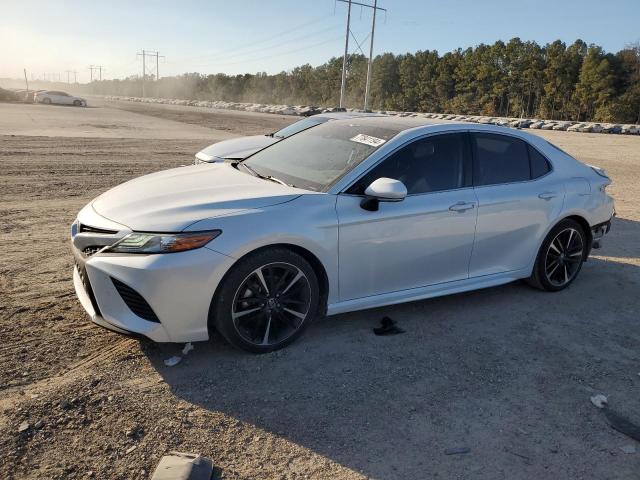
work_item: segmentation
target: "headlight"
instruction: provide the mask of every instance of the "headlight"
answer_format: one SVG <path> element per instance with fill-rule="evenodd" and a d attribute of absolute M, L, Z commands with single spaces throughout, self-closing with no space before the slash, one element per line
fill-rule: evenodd
<path fill-rule="evenodd" d="M 144 254 L 171 253 L 185 251 L 200 248 L 221 234 L 222 230 L 214 230 L 212 231 L 183 233 L 175 234 L 143 233 L 134 232 L 129 234 L 108 249 L 104 252 Z"/>

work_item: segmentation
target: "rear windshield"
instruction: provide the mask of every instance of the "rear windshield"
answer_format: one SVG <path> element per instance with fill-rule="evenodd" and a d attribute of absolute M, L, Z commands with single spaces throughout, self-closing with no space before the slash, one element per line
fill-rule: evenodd
<path fill-rule="evenodd" d="M 346 121 L 332 121 L 301 132 L 258 152 L 243 162 L 260 175 L 274 177 L 286 183 L 300 188 L 318 191 L 325 191 L 336 181 L 354 168 L 387 141 L 399 133 L 397 128 L 387 128 L 369 125 L 359 125 L 356 119 Z"/>

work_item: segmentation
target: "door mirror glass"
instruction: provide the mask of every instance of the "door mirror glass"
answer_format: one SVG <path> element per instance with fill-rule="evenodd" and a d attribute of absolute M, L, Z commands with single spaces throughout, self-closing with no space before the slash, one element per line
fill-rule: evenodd
<path fill-rule="evenodd" d="M 407 188 L 401 181 L 394 179 L 383 177 L 381 177 L 371 183 L 365 190 L 365 194 L 366 196 L 361 203 L 361 207 L 366 210 L 373 211 L 378 210 L 378 204 L 380 201 L 387 202 L 398 202 L 403 200 L 407 195 Z"/>

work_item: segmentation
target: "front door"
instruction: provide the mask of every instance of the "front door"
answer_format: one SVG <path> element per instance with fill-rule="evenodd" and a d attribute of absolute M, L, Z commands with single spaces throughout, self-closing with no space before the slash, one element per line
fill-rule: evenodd
<path fill-rule="evenodd" d="M 471 164 L 465 133 L 452 133 L 425 137 L 418 139 L 396 151 L 368 172 L 344 193 L 339 195 L 336 206 L 339 224 L 339 287 L 341 301 L 464 279 L 468 278 L 468 268 L 473 246 L 477 211 L 477 200 L 471 184 Z M 360 207 L 364 189 L 376 179 L 382 177 L 394 178 L 404 182 L 409 194 L 402 202 L 381 202 L 377 211 L 367 211 Z"/>

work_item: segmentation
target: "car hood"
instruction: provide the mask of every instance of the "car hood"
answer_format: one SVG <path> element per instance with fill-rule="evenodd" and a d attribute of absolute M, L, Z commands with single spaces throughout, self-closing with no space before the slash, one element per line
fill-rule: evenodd
<path fill-rule="evenodd" d="M 259 150 L 260 150 L 282 139 L 265 135 L 242 137 L 223 141 L 210 145 L 199 152 L 199 156 L 202 160 L 209 161 L 215 158 L 230 159 L 243 159 Z"/>
<path fill-rule="evenodd" d="M 231 214 L 246 210 L 266 207 L 290 201 L 301 195 L 305 191 L 266 180 L 238 171 L 232 164 L 221 163 L 176 168 L 143 176 L 120 185 L 106 192 L 92 202 L 93 209 L 101 216 L 128 227 L 134 231 L 167 232 L 181 231 L 194 222 L 208 218 Z"/>

